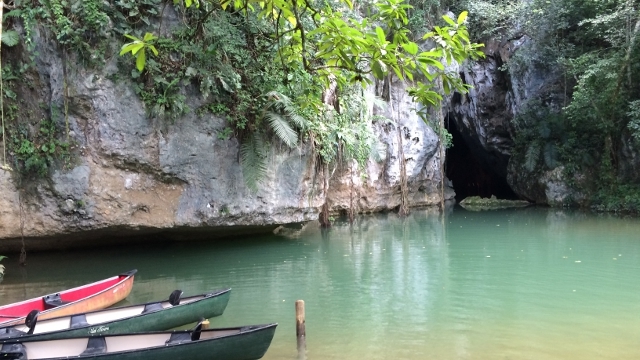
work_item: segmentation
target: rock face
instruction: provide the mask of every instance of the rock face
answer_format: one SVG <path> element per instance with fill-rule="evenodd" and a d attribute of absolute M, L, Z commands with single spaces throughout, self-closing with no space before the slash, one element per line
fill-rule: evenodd
<path fill-rule="evenodd" d="M 412 109 L 416 106 L 407 94 L 405 83 L 391 81 L 388 105 L 383 108 L 373 107 L 369 110 L 375 115 L 392 120 L 385 122 L 379 121 L 373 124 L 374 130 L 385 149 L 385 161 L 377 163 L 370 161 L 364 174 L 358 173 L 355 162 L 342 167 L 338 173 L 331 178 L 330 185 L 331 191 L 327 195 L 327 200 L 337 209 L 345 211 L 352 206 L 359 212 L 376 212 L 397 208 L 401 202 L 401 159 L 405 159 L 405 164 L 409 195 L 410 206 L 425 206 L 439 204 L 441 197 L 441 164 L 440 143 L 437 135 Z M 444 200 L 452 200 L 455 194 L 445 178 Z"/>
<path fill-rule="evenodd" d="M 175 238 L 227 236 L 231 234 L 269 231 L 281 224 L 317 220 L 320 207 L 327 201 L 331 211 L 337 212 L 355 204 L 355 209 L 360 212 L 392 210 L 400 204 L 399 159 L 405 154 L 410 206 L 434 205 L 441 201 L 439 143 L 438 136 L 411 111 L 415 106 L 405 94 L 401 84 L 392 84 L 390 101 L 386 111 L 374 110 L 392 120 L 388 123 L 378 122 L 372 125 L 381 142 L 386 146 L 386 161 L 377 163 L 371 160 L 363 174 L 352 163 L 331 168 L 329 178 L 316 168 L 315 157 L 307 145 L 292 151 L 284 151 L 274 146 L 271 151 L 269 172 L 257 192 L 253 193 L 245 186 L 239 162 L 239 142 L 234 138 L 221 138 L 217 135 L 226 127 L 225 120 L 210 115 L 199 116 L 191 111 L 171 124 L 149 118 L 142 103 L 132 89 L 132 84 L 117 77 L 115 56 L 103 69 L 90 70 L 78 65 L 69 66 L 67 73 L 70 137 L 75 144 L 73 161 L 56 170 L 45 180 L 32 183 L 28 191 L 18 190 L 17 179 L 5 171 L 0 171 L 0 250 L 19 250 L 23 235 L 28 249 L 49 248 L 80 244 L 84 246 L 113 241 L 126 241 L 126 235 L 158 235 Z M 37 99 L 28 99 L 48 106 L 62 108 L 64 100 L 61 52 L 46 33 L 41 33 L 37 40 Z M 444 197 L 453 198 L 453 191 L 448 187 Z M 63 128 L 65 119 L 56 119 Z"/>
<path fill-rule="evenodd" d="M 449 119 L 454 121 L 469 148 L 473 151 L 482 162 L 502 177 L 506 177 L 507 167 L 513 144 L 513 131 L 511 127 L 511 121 L 514 112 L 509 80 L 505 72 L 500 69 L 504 61 L 499 52 L 487 46 L 486 58 L 478 62 L 472 63 L 469 67 L 463 66 L 458 71 L 465 82 L 473 87 L 466 95 L 455 94 L 451 99 L 449 111 Z"/>
<path fill-rule="evenodd" d="M 559 109 L 563 100 L 555 87 L 558 86 L 558 74 L 553 71 L 541 69 L 535 66 L 525 66 L 516 62 L 507 69 L 502 68 L 516 53 L 535 46 L 527 36 L 523 36 L 501 42 L 487 41 L 485 49 L 486 58 L 459 70 L 461 77 L 474 88 L 465 96 L 456 95 L 452 97 L 448 114 L 464 138 L 467 145 L 482 162 L 501 177 L 505 177 L 512 190 L 522 198 L 538 203 L 552 205 L 563 204 L 572 199 L 580 198 L 580 194 L 571 194 L 570 189 L 563 178 L 561 165 L 542 173 L 529 173 L 522 164 L 523 160 L 511 158 L 515 131 L 514 119 L 525 107 L 528 101 L 535 100 L 543 101 L 548 108 Z"/>

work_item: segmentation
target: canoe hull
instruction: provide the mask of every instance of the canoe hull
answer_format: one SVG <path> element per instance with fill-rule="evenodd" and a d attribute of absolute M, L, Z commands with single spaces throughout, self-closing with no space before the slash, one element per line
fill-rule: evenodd
<path fill-rule="evenodd" d="M 162 331 L 197 322 L 204 318 L 211 318 L 222 315 L 228 303 L 230 296 L 230 289 L 224 289 L 209 293 L 202 298 L 198 300 L 160 310 L 113 321 L 109 321 L 94 325 L 59 331 L 22 336 L 17 338 L 0 339 L 0 343 L 29 340 L 34 341 L 52 340 L 76 337 L 155 331 Z M 134 306 L 110 309 L 106 311 L 119 311 L 119 309 L 133 308 Z M 36 330 L 39 324 L 36 323 Z"/>
<path fill-rule="evenodd" d="M 129 352 L 123 352 L 91 357 L 82 357 L 78 359 L 114 360 L 118 359 L 127 360 L 209 360 L 213 359 L 236 360 L 253 360 L 262 358 L 268 349 L 273 338 L 276 329 L 275 326 L 239 336 L 234 336 L 210 341 L 187 343 L 159 348 L 153 348 L 145 351 Z"/>
<path fill-rule="evenodd" d="M 35 309 L 40 311 L 38 318 L 42 320 L 63 316 L 103 309 L 119 302 L 126 298 L 132 290 L 136 269 L 112 278 L 106 279 L 98 282 L 67 290 L 58 293 L 63 300 L 71 299 L 71 301 L 65 304 L 49 309 L 45 308 L 43 297 L 30 299 L 17 303 L 5 305 L 0 307 L 0 315 L 11 315 L 16 318 L 4 320 L 7 318 L 0 317 L 0 326 L 6 326 L 16 324 L 24 323 L 24 319 L 29 312 Z"/>
<path fill-rule="evenodd" d="M 42 320 L 81 313 L 104 309 L 117 303 L 125 299 L 130 293 L 132 289 L 134 280 L 134 276 L 133 275 L 111 288 L 82 300 L 45 311 L 39 314 L 38 318 Z"/>
<path fill-rule="evenodd" d="M 0 350 L 0 358 L 15 350 L 14 346 L 22 347 L 27 359 L 52 360 L 64 359 L 93 360 L 202 360 L 218 359 L 231 360 L 252 360 L 262 358 L 268 349 L 273 338 L 277 324 L 269 324 L 237 328 L 202 330 L 200 339 L 195 341 L 173 342 L 167 344 L 163 341 L 157 341 L 157 337 L 168 338 L 171 333 L 165 332 L 154 332 L 105 336 L 75 338 L 47 341 L 22 341 L 10 344 L 3 344 Z M 82 351 L 85 345 L 89 351 L 91 342 L 97 338 L 104 343 L 104 348 L 96 353 L 86 353 Z M 156 338 L 154 346 L 141 345 L 151 341 L 150 338 Z M 190 331 L 179 331 L 176 333 L 190 334 Z M 22 357 L 12 357 L 17 360 Z M 213 335 L 217 332 L 221 335 Z M 133 348 L 143 346 L 139 349 Z"/>

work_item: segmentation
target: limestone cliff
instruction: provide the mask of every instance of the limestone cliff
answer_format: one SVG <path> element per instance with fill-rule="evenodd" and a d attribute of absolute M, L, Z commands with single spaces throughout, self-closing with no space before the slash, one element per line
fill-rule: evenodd
<path fill-rule="evenodd" d="M 358 212 L 394 210 L 400 203 L 399 159 L 406 158 L 410 206 L 434 205 L 440 202 L 439 140 L 436 134 L 417 117 L 402 84 L 392 84 L 390 102 L 384 109 L 369 109 L 390 120 L 373 122 L 374 130 L 386 148 L 385 160 L 378 163 L 372 160 L 363 174 L 352 164 L 342 164 L 328 167 L 328 173 L 317 167 L 314 154 L 306 144 L 290 152 L 273 145 L 269 157 L 269 172 L 256 193 L 252 192 L 245 186 L 239 160 L 239 143 L 233 136 L 222 139 L 215 135 L 225 127 L 225 120 L 211 115 L 200 115 L 190 112 L 170 123 L 149 117 L 143 103 L 132 90 L 132 83 L 117 76 L 117 57 L 111 57 L 103 68 L 91 69 L 83 66 L 70 55 L 66 79 L 67 89 L 69 136 L 74 144 L 70 161 L 55 167 L 44 180 L 19 181 L 16 174 L 0 170 L 0 250 L 20 249 L 22 235 L 27 240 L 27 249 L 50 248 L 72 245 L 93 245 L 113 241 L 125 241 L 128 235 L 180 238 L 228 236 L 232 234 L 269 231 L 281 224 L 316 220 L 321 206 L 326 202 L 333 213 L 353 206 Z M 17 94 L 36 108 L 63 108 L 65 83 L 61 51 L 50 34 L 42 29 L 36 36 L 36 71 L 24 82 L 32 84 Z M 187 87 L 183 92 L 191 99 L 197 99 L 197 90 Z M 64 117 L 56 116 L 57 126 L 64 128 Z M 444 196 L 451 199 L 454 193 L 448 188 Z"/>

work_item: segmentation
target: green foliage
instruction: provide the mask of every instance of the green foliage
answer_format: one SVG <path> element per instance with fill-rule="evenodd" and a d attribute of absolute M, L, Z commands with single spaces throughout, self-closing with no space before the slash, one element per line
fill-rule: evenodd
<path fill-rule="evenodd" d="M 599 211 L 616 212 L 627 212 L 640 213 L 640 187 L 636 184 L 614 184 L 606 188 L 602 188 L 597 191 L 593 197 L 592 208 Z"/>
<path fill-rule="evenodd" d="M 472 31 L 473 36 L 480 39 L 510 34 L 516 28 L 515 24 L 522 2 L 518 1 L 497 1 L 476 0 L 472 1 L 468 1 L 466 8 L 471 13 L 469 26 Z"/>
<path fill-rule="evenodd" d="M 161 0 L 117 0 L 113 3 L 114 9 L 110 12 L 110 16 L 114 21 L 114 32 L 122 35 L 132 33 L 139 27 L 151 26 L 153 18 L 157 16 L 161 4 Z"/>
<path fill-rule="evenodd" d="M 245 184 L 253 191 L 257 190 L 259 184 L 267 172 L 267 155 L 269 151 L 268 145 L 265 143 L 264 138 L 259 132 L 254 132 L 244 139 L 241 145 L 240 149 L 241 163 Z"/>
<path fill-rule="evenodd" d="M 369 110 L 378 99 L 366 95 L 360 86 L 353 85 L 345 91 L 342 100 L 349 105 L 343 112 L 339 112 L 332 108 L 326 108 L 322 115 L 311 120 L 309 127 L 309 131 L 314 147 L 325 164 L 354 160 L 363 169 L 368 159 L 372 159 L 378 161 L 383 159 L 386 151 L 372 131 L 371 123 L 376 120 L 371 114 Z"/>
<path fill-rule="evenodd" d="M 307 128 L 308 124 L 307 120 L 298 113 L 298 109 L 292 101 L 286 95 L 273 91 L 265 94 L 266 103 L 262 110 L 260 120 L 266 122 L 267 126 L 252 132 L 248 139 L 244 141 L 241 147 L 241 163 L 246 183 L 250 189 L 256 190 L 259 182 L 266 172 L 267 168 L 266 159 L 269 152 L 267 132 L 272 131 L 278 139 L 292 149 L 298 144 L 299 131 L 303 131 Z"/>
<path fill-rule="evenodd" d="M 207 111 L 227 120 L 227 126 L 217 136 L 225 139 L 234 134 L 242 140 L 243 163 L 256 164 L 266 159 L 264 151 L 273 139 L 294 147 L 301 138 L 313 141 L 314 147 L 326 162 L 354 159 L 362 166 L 373 153 L 377 158 L 382 151 L 365 126 L 374 120 L 364 110 L 364 96 L 353 87 L 394 76 L 414 84 L 410 94 L 426 107 L 439 106 L 441 85 L 445 92 L 468 90 L 454 74 L 446 73 L 444 64 L 480 56 L 479 45 L 470 42 L 466 27 L 466 11 L 454 20 L 447 17 L 433 20 L 433 29 L 424 36 L 409 25 L 417 22 L 419 9 L 425 17 L 427 9 L 435 9 L 435 0 L 425 0 L 418 10 L 402 0 L 378 0 L 365 4 L 359 13 L 348 0 L 325 3 L 296 0 L 289 2 L 269 0 L 174 1 L 175 8 L 180 14 L 181 24 L 163 32 L 161 22 L 155 30 L 153 21 L 166 5 L 159 0 L 118 0 L 108 3 L 97 0 L 49 0 L 43 1 L 21 0 L 16 7 L 24 21 L 28 35 L 38 22 L 52 30 L 61 45 L 81 55 L 108 54 L 112 40 L 131 40 L 120 47 L 120 56 L 134 56 L 135 64 L 124 59 L 120 63 L 134 82 L 136 92 L 144 102 L 150 116 L 174 120 L 190 110 L 186 102 L 198 103 L 198 114 L 204 116 Z M 25 169 L 43 169 L 51 164 L 40 140 L 16 135 L 20 143 L 16 153 Z M 335 108 L 328 108 L 322 101 L 323 91 L 335 86 Z M 202 99 L 187 99 L 188 89 L 198 88 Z M 92 64 L 99 64 L 101 57 L 92 56 Z M 251 166 L 260 175 L 263 166 Z M 46 149 L 60 149 L 47 142 Z M 437 10 L 449 6 L 439 3 Z M 258 178 L 249 174 L 248 179 Z"/>
<path fill-rule="evenodd" d="M 124 36 L 134 41 L 124 44 L 121 49 L 120 54 L 121 56 L 125 54 L 130 52 L 132 56 L 136 58 L 136 67 L 140 73 L 143 71 L 146 63 L 146 53 L 149 49 L 154 55 L 158 56 L 158 52 L 152 42 L 158 38 L 152 34 L 147 31 L 142 40 L 132 35 L 126 34 Z"/>
<path fill-rule="evenodd" d="M 526 77 L 528 73 L 545 73 L 556 77 L 556 82 L 547 87 L 538 99 L 532 99 L 528 107 L 512 121 L 516 132 L 513 159 L 522 163 L 527 171 L 536 173 L 563 165 L 568 183 L 581 193 L 596 207 L 603 210 L 637 209 L 634 200 L 638 196 L 633 177 L 625 178 L 625 172 L 620 170 L 622 150 L 629 135 L 635 140 L 633 146 L 640 146 L 640 86 L 636 80 L 640 72 L 640 49 L 637 45 L 640 32 L 640 9 L 637 2 L 624 0 L 573 0 L 512 2 L 508 0 L 488 1 L 469 1 L 467 5 L 472 12 L 470 26 L 481 25 L 472 32 L 479 34 L 502 35 L 504 39 L 526 36 L 530 38 L 529 45 L 518 50 L 504 67 L 512 77 Z"/>
<path fill-rule="evenodd" d="M 630 119 L 628 125 L 628 127 L 635 141 L 637 146 L 640 146 L 640 100 L 635 100 L 630 102 L 629 103 L 629 109 L 627 115 Z"/>
<path fill-rule="evenodd" d="M 38 177 L 43 177 L 48 174 L 49 170 L 54 162 L 56 157 L 68 153 L 68 143 L 58 140 L 57 136 L 59 132 L 56 127 L 54 122 L 46 119 L 42 119 L 39 124 L 39 128 L 36 134 L 30 133 L 29 129 L 23 126 L 18 125 L 17 129 L 9 133 L 13 141 L 8 145 L 14 154 L 14 168 L 24 175 L 32 175 Z"/>
<path fill-rule="evenodd" d="M 18 44 L 19 40 L 19 34 L 14 30 L 8 30 L 2 32 L 2 40 L 1 38 L 2 44 L 3 44 L 9 47 L 12 47 Z"/>
<path fill-rule="evenodd" d="M 297 145 L 298 137 L 298 133 L 295 128 L 304 131 L 307 126 L 307 120 L 300 115 L 296 106 L 288 97 L 275 91 L 271 91 L 264 96 L 267 98 L 267 103 L 263 109 L 262 114 L 263 119 L 267 121 L 270 128 L 279 139 L 292 149 Z"/>
<path fill-rule="evenodd" d="M 7 121 L 5 138 L 7 149 L 13 156 L 13 167 L 21 176 L 42 177 L 46 175 L 57 159 L 68 157 L 69 153 L 69 143 L 60 140 L 61 132 L 56 125 L 54 119 L 44 118 L 37 120 L 30 118 L 34 114 L 24 108 L 24 100 L 19 97 L 14 89 L 17 87 L 17 82 L 23 80 L 24 73 L 29 67 L 22 67 L 18 72 L 9 66 L 2 67 L 4 115 Z"/>
<path fill-rule="evenodd" d="M 96 46 L 104 46 L 104 42 L 109 38 L 110 34 L 109 18 L 105 4 L 100 0 L 84 0 L 80 1 L 52 0 L 45 1 L 41 3 L 34 0 L 31 4 L 26 4 L 25 8 L 30 5 L 40 7 L 43 5 L 47 13 L 42 15 L 42 19 L 45 19 L 44 25 L 48 26 L 56 35 L 58 42 L 74 50 L 86 59 L 101 58 L 100 54 L 96 52 Z"/>
<path fill-rule="evenodd" d="M 553 169 L 564 163 L 576 161 L 567 146 L 571 134 L 567 132 L 566 119 L 562 114 L 552 111 L 538 102 L 530 102 L 526 108 L 513 120 L 517 131 L 517 136 L 513 153 L 513 157 L 523 163 L 526 170 L 532 173 Z"/>

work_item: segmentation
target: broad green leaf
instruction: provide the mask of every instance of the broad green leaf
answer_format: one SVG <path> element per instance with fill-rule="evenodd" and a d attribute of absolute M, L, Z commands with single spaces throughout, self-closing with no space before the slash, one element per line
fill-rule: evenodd
<path fill-rule="evenodd" d="M 433 66 L 441 70 L 444 70 L 444 66 L 441 62 L 430 57 L 427 57 L 419 56 L 415 59 L 419 62 L 426 65 Z"/>
<path fill-rule="evenodd" d="M 429 57 L 438 58 L 442 56 L 442 50 L 433 50 L 429 51 L 423 52 L 418 56 L 425 57 Z"/>
<path fill-rule="evenodd" d="M 135 43 L 124 44 L 120 52 L 120 54 L 121 56 L 127 53 L 127 52 L 131 52 L 135 55 L 134 49 L 136 51 L 143 46 L 143 44 L 138 42 L 133 42 Z"/>
<path fill-rule="evenodd" d="M 129 34 L 125 34 L 124 36 L 135 41 L 139 41 L 141 40 L 136 37 Z"/>
<path fill-rule="evenodd" d="M 131 51 L 132 53 L 132 55 L 136 55 L 140 50 L 144 48 L 144 43 L 135 43 Z"/>
<path fill-rule="evenodd" d="M 404 78 L 400 69 L 397 65 L 393 64 L 392 63 L 391 67 L 394 71 L 399 80 L 404 80 Z"/>
<path fill-rule="evenodd" d="M 412 42 L 407 42 L 409 43 L 402 43 L 401 45 L 409 54 L 413 55 L 417 54 L 418 50 L 418 46 L 416 43 Z"/>
<path fill-rule="evenodd" d="M 456 24 L 449 16 L 445 15 L 442 16 L 442 17 L 446 22 L 452 26 L 455 26 Z"/>
<path fill-rule="evenodd" d="M 137 69 L 141 72 L 143 71 L 146 61 L 146 57 L 144 49 L 143 51 L 139 51 L 137 56 L 136 65 Z"/>
<path fill-rule="evenodd" d="M 384 78 L 384 75 L 386 71 L 386 67 L 382 61 L 378 60 L 379 61 L 374 61 L 372 64 L 372 69 L 374 77 L 375 77 L 380 80 Z"/>
<path fill-rule="evenodd" d="M 435 36 L 435 32 L 429 32 L 425 34 L 422 38 L 423 40 L 426 39 L 430 38 L 434 36 Z"/>
<path fill-rule="evenodd" d="M 413 76 L 411 72 L 407 72 L 405 73 L 407 78 L 411 81 L 413 81 Z"/>
<path fill-rule="evenodd" d="M 457 24 L 459 25 L 463 24 L 466 19 L 467 19 L 468 13 L 467 11 L 462 11 L 464 12 L 461 12 L 457 20 Z"/>
<path fill-rule="evenodd" d="M 385 43 L 386 41 L 386 39 L 384 31 L 381 27 L 376 27 L 376 31 L 375 29 L 379 42 L 381 43 Z"/>
<path fill-rule="evenodd" d="M 158 56 L 158 52 L 154 45 L 148 45 L 148 48 L 152 51 L 155 56 Z"/>
<path fill-rule="evenodd" d="M 151 33 L 147 32 L 144 36 L 144 39 L 142 39 L 146 42 L 156 39 L 158 37 L 156 37 Z"/>

